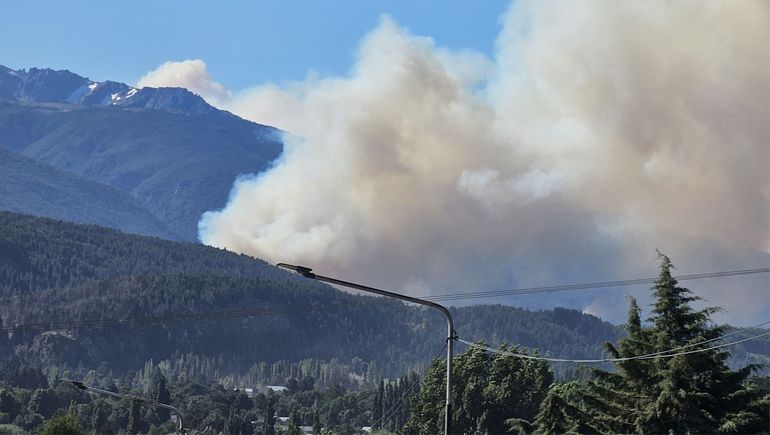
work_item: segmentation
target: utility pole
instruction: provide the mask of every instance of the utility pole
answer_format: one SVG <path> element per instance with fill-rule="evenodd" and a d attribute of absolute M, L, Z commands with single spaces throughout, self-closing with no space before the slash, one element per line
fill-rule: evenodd
<path fill-rule="evenodd" d="M 89 386 L 77 381 L 62 379 L 61 381 L 69 384 L 83 391 L 87 391 L 109 396 L 132 401 L 142 404 L 146 404 L 171 410 L 177 415 L 178 421 L 178 432 L 180 435 L 184 434 L 182 416 L 180 410 L 173 406 L 155 401 L 138 397 L 139 396 L 126 395 L 110 391 Z"/>
<path fill-rule="evenodd" d="M 399 299 L 404 301 L 434 308 L 440 311 L 447 318 L 447 356 L 446 373 L 447 375 L 444 432 L 445 435 L 451 435 L 452 398 L 451 394 L 452 376 L 452 365 L 454 342 L 458 338 L 454 329 L 453 319 L 448 309 L 440 304 L 410 296 L 379 289 L 320 275 L 313 273 L 311 268 L 283 263 L 279 263 L 277 266 L 295 271 L 304 277 L 332 284 L 355 289 L 388 297 Z"/>

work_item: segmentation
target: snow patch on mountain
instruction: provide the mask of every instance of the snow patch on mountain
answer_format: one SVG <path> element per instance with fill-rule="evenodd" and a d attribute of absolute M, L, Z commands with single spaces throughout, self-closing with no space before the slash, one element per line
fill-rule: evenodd
<path fill-rule="evenodd" d="M 49 69 L 12 70 L 0 65 L 0 99 L 18 102 L 41 102 L 64 103 L 90 107 L 106 106 L 155 110 L 187 114 L 195 114 L 220 113 L 226 116 L 234 116 L 226 112 L 222 112 L 211 106 L 199 96 L 183 88 L 171 87 L 155 88 L 151 87 L 137 88 L 113 81 L 95 82 L 65 70 L 60 71 Z"/>

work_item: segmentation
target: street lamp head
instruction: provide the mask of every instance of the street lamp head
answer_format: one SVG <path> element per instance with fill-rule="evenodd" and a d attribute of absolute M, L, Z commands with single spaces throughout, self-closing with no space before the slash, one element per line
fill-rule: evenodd
<path fill-rule="evenodd" d="M 177 408 L 171 405 L 151 400 L 141 398 L 141 397 L 114 392 L 86 385 L 82 382 L 64 379 L 59 380 L 66 383 L 67 383 L 79 389 L 100 394 L 141 403 L 164 408 L 173 411 L 178 416 L 178 433 L 183 434 L 184 432 L 181 411 Z"/>
<path fill-rule="evenodd" d="M 278 263 L 277 266 L 283 268 L 295 271 L 296 272 L 304 277 L 314 279 L 316 278 L 316 274 L 312 273 L 312 269 L 304 266 L 293 265 L 285 263 Z"/>
<path fill-rule="evenodd" d="M 62 382 L 65 382 L 70 384 L 77 388 L 82 390 L 86 390 L 88 389 L 82 382 L 71 380 L 65 379 L 61 379 Z"/>

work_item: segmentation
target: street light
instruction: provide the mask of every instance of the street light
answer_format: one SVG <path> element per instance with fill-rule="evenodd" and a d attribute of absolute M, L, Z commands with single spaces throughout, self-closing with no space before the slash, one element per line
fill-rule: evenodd
<path fill-rule="evenodd" d="M 97 388 L 86 385 L 81 382 L 77 381 L 62 379 L 61 381 L 69 384 L 81 390 L 87 391 L 118 398 L 159 407 L 171 410 L 178 416 L 178 434 L 184 434 L 183 427 L 182 415 L 179 409 L 173 406 L 155 401 L 135 396 L 117 393 L 107 390 Z"/>
<path fill-rule="evenodd" d="M 447 360 L 446 371 L 447 375 L 446 390 L 446 398 L 444 432 L 445 435 L 451 435 L 451 418 L 452 404 L 451 389 L 453 346 L 454 342 L 457 338 L 454 328 L 452 316 L 447 308 L 437 303 L 413 297 L 362 285 L 316 274 L 312 272 L 311 268 L 283 263 L 279 263 L 277 266 L 295 271 L 304 277 L 355 289 L 401 300 L 434 308 L 444 314 L 447 320 Z"/>

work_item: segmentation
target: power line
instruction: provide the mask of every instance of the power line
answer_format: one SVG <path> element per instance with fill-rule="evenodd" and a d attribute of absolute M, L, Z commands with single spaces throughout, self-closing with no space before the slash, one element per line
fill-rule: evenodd
<path fill-rule="evenodd" d="M 724 338 L 736 335 L 741 333 L 759 328 L 770 323 L 770 321 L 766 321 L 756 325 L 744 328 L 742 328 L 727 334 L 700 342 L 694 343 L 658 352 L 655 352 L 633 357 L 636 359 L 645 359 L 673 352 L 676 352 L 680 350 L 702 345 L 711 342 L 724 339 Z"/>
<path fill-rule="evenodd" d="M 688 348 L 702 345 L 711 342 L 721 340 L 728 337 L 752 330 L 757 329 L 765 325 L 770 324 L 770 321 L 766 321 L 759 324 L 750 327 L 742 328 L 727 334 L 721 335 L 721 336 L 695 343 L 693 343 L 668 350 L 659 353 L 664 353 L 673 352 Z M 657 353 L 653 353 L 643 356 L 651 356 Z"/>
<path fill-rule="evenodd" d="M 243 310 L 215 311 L 196 313 L 174 314 L 154 316 L 147 316 L 119 319 L 88 319 L 65 322 L 41 322 L 4 326 L 0 326 L 0 331 L 11 332 L 22 330 L 42 330 L 71 329 L 83 327 L 99 327 L 117 325 L 137 326 L 180 321 L 215 320 L 226 320 L 239 318 L 278 315 L 303 309 L 307 311 L 335 311 L 378 304 L 397 304 L 397 302 L 382 298 L 373 298 L 363 301 L 347 302 L 331 304 L 315 304 L 295 305 L 291 307 L 256 308 Z M 466 293 L 430 296 L 425 298 L 433 301 L 442 300 L 454 300 L 491 297 L 507 295 L 516 295 L 604 288 L 644 284 L 656 282 L 658 278 L 641 278 L 643 279 L 626 280 L 515 289 L 486 292 L 472 292 Z M 724 277 L 766 273 L 770 272 L 770 268 L 762 268 L 684 275 L 674 277 L 679 280 L 710 279 Z"/>
<path fill-rule="evenodd" d="M 443 301 L 510 296 L 568 291 L 600 289 L 611 287 L 621 287 L 655 283 L 660 278 L 656 277 L 643 278 L 575 284 L 565 284 L 561 285 L 532 287 L 488 291 L 441 294 L 421 297 L 424 299 L 434 301 Z M 755 269 L 745 269 L 673 276 L 679 281 L 720 278 L 724 277 L 748 275 L 770 273 L 770 268 L 757 268 Z M 0 300 L 7 299 L 21 299 L 29 295 L 9 295 L 0 297 Z"/>
<path fill-rule="evenodd" d="M 621 287 L 655 283 L 660 278 L 654 277 L 645 278 L 587 283 L 523 288 L 491 291 L 445 294 L 429 296 L 423 298 L 434 301 L 445 301 L 494 297 L 505 296 L 515 296 L 528 294 L 549 293 L 568 291 L 596 289 L 612 287 Z M 770 273 L 770 268 L 736 270 L 674 276 L 679 281 L 720 278 L 723 277 Z"/>
<path fill-rule="evenodd" d="M 492 348 L 488 346 L 470 342 L 460 339 L 457 340 L 469 346 L 490 352 L 524 359 L 539 360 L 553 362 L 588 363 L 595 363 L 618 362 L 636 360 L 642 360 L 662 358 L 670 358 L 683 355 L 699 353 L 722 348 L 739 344 L 748 341 L 770 335 L 770 331 L 740 340 L 709 347 L 710 348 L 692 350 L 683 352 L 671 353 L 671 349 L 651 354 L 628 357 L 616 358 L 594 359 L 570 359 L 541 357 L 532 355 L 522 354 Z"/>

